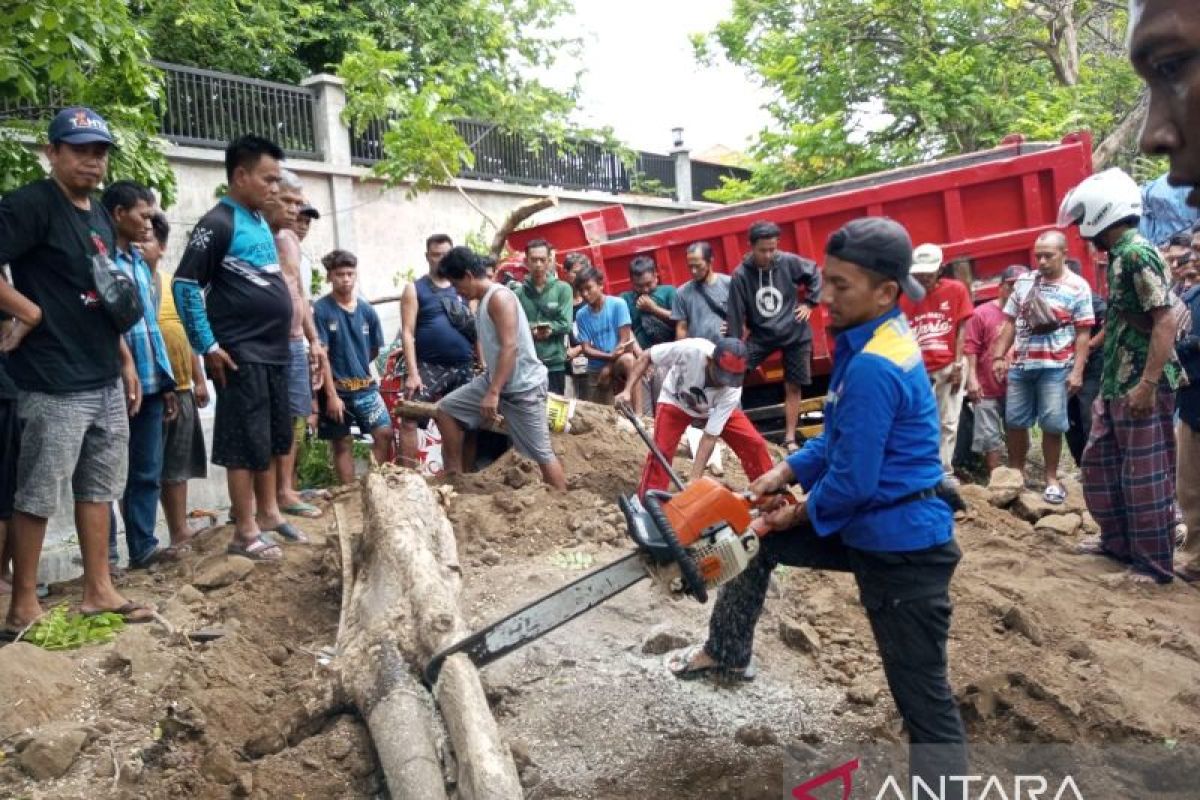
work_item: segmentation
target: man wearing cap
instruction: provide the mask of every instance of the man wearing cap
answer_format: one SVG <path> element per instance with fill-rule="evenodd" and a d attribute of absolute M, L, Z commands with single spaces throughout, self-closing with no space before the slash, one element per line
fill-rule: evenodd
<path fill-rule="evenodd" d="M 302 198 L 300 207 L 293 225 L 293 230 L 302 244 L 310 232 L 312 221 L 320 219 L 320 212 L 306 199 Z M 302 245 L 300 255 L 300 270 L 302 282 L 302 287 L 306 297 L 311 294 L 312 278 L 315 267 L 313 258 Z"/>
<path fill-rule="evenodd" d="M 11 542 L 14 571 L 12 599 L 0 639 L 9 639 L 41 614 L 36 589 L 38 564 L 49 517 L 57 511 L 61 484 L 69 480 L 74 494 L 76 531 L 84 560 L 82 612 L 116 611 L 130 623 L 152 620 L 152 610 L 126 600 L 112 585 L 108 562 L 109 506 L 123 494 L 128 464 L 129 416 L 137 412 L 141 396 L 136 367 L 126 343 L 100 303 L 92 277 L 93 260 L 99 258 L 109 269 L 117 246 L 113 222 L 93 194 L 105 177 L 112 140 L 106 121 L 93 110 L 79 107 L 63 110 L 52 120 L 45 154 L 50 164 L 50 178 L 27 185 L 0 199 L 0 264 L 9 263 L 14 284 L 0 283 L 0 311 L 16 319 L 0 343 L 0 352 L 9 352 L 8 371 L 19 390 L 18 407 L 23 423 Z"/>
<path fill-rule="evenodd" d="M 876 640 L 888 683 L 911 739 L 911 770 L 935 786 L 939 775 L 966 775 L 965 733 L 948 679 L 946 644 L 952 615 L 948 586 L 961 554 L 954 540 L 952 508 L 937 493 L 943 479 L 935 401 L 916 340 L 897 304 L 900 293 L 920 301 L 924 290 L 909 274 L 913 248 L 905 229 L 888 218 L 864 218 L 849 222 L 827 240 L 822 300 L 837 336 L 823 433 L 752 483 L 751 492 L 762 497 L 796 483 L 807 493 L 803 501 L 772 510 L 763 520 L 775 532 L 761 540 L 759 554 L 742 574 L 722 588 L 711 618 L 707 643 L 676 653 L 667 666 L 683 680 L 709 674 L 744 680 L 753 678 L 751 659 L 754 628 L 761 613 L 772 570 L 778 564 L 853 572 Z"/>
<path fill-rule="evenodd" d="M 997 379 L 989 361 L 992 348 L 1006 318 L 1003 311 L 1017 279 L 1029 271 L 1025 266 L 1011 265 L 1002 272 L 995 299 L 978 307 L 966 324 L 964 351 L 967 363 L 967 397 L 973 405 L 974 419 L 972 451 L 983 456 L 989 473 L 1001 465 L 1005 449 L 1004 420 L 1005 381 Z"/>
<path fill-rule="evenodd" d="M 654 435 L 657 448 L 669 457 L 674 454 L 684 431 L 695 421 L 704 421 L 704 432 L 694 458 L 689 481 L 700 478 L 718 440 L 723 439 L 738 457 L 748 478 L 757 478 L 772 467 L 771 458 L 765 441 L 739 406 L 747 357 L 745 343 L 733 338 L 720 338 L 715 344 L 707 339 L 689 338 L 674 342 L 662 343 L 643 351 L 633 367 L 625 389 L 614 400 L 631 409 L 633 400 L 629 386 L 635 385 L 652 367 L 665 374 L 655 416 Z M 638 489 L 639 496 L 652 489 L 668 489 L 668 474 L 652 453 L 648 453 Z"/>
<path fill-rule="evenodd" d="M 968 288 L 960 281 L 940 275 L 943 259 L 942 249 L 933 243 L 918 246 L 913 254 L 911 275 L 923 286 L 926 295 L 919 303 L 902 297 L 900 305 L 920 346 L 926 370 L 934 389 L 940 422 L 940 454 L 945 475 L 953 476 L 952 463 L 962 406 L 964 384 L 967 374 L 964 357 L 965 324 L 974 311 Z"/>

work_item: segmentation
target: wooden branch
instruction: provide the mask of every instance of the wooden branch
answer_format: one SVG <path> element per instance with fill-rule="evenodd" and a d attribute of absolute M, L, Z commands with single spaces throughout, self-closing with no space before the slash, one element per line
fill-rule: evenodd
<path fill-rule="evenodd" d="M 524 220 L 543 210 L 557 206 L 559 199 L 555 196 L 552 195 L 540 198 L 532 198 L 523 202 L 511 211 L 501 226 L 497 230 L 490 247 L 490 254 L 494 257 L 499 258 L 503 252 L 504 247 L 508 238 Z"/>
<path fill-rule="evenodd" d="M 1120 153 L 1132 143 L 1138 135 L 1149 109 L 1149 93 L 1143 89 L 1134 105 L 1112 131 L 1093 150 L 1093 169 L 1098 172 L 1110 166 Z"/>
<path fill-rule="evenodd" d="M 392 295 L 386 295 L 368 300 L 369 303 L 373 306 L 394 302 L 400 302 L 402 298 L 402 294 L 394 294 Z"/>

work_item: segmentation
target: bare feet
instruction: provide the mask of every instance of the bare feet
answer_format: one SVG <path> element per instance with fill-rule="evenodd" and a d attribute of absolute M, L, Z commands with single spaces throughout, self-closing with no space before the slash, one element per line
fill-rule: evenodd
<path fill-rule="evenodd" d="M 1154 576 L 1134 570 L 1131 570 L 1125 575 L 1129 582 L 1138 585 L 1157 585 L 1158 581 Z"/>

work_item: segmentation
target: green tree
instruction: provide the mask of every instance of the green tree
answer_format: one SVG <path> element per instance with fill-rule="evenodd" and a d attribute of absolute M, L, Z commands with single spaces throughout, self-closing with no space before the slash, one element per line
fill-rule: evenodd
<path fill-rule="evenodd" d="M 1019 132 L 1035 138 L 1055 138 L 1071 130 L 1088 127 L 1098 138 L 1097 161 L 1132 158 L 1128 139 L 1137 122 L 1141 90 L 1123 52 L 1124 5 L 1110 0 L 745 0 L 734 0 L 731 16 L 709 33 L 693 38 L 698 56 L 704 60 L 725 57 L 775 94 L 768 108 L 775 123 L 759 137 L 751 152 L 761 167 L 749 181 L 732 181 L 713 193 L 714 199 L 735 200 L 993 146 L 1008 133 Z"/>
<path fill-rule="evenodd" d="M 111 159 L 110 178 L 132 178 L 159 190 L 164 207 L 173 201 L 175 178 L 155 137 L 157 126 L 156 104 L 161 88 L 159 75 L 148 63 L 148 39 L 131 21 L 125 0 L 91 0 L 85 3 L 63 3 L 52 0 L 21 0 L 0 6 L 0 29 L 7 31 L 6 46 L 0 49 L 0 194 L 45 174 L 31 143 L 44 143 L 48 120 L 62 107 L 79 104 L 96 108 L 110 123 L 119 145 Z"/>

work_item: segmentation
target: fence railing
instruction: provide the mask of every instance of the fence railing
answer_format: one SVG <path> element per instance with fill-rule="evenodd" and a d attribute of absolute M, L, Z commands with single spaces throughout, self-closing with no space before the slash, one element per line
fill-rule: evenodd
<path fill-rule="evenodd" d="M 280 144 L 288 155 L 300 157 L 319 157 L 314 119 L 314 97 L 307 88 L 160 62 L 152 62 L 164 72 L 164 96 L 161 102 L 161 133 L 175 143 L 204 147 L 223 147 L 232 139 L 247 132 L 268 137 Z"/>

